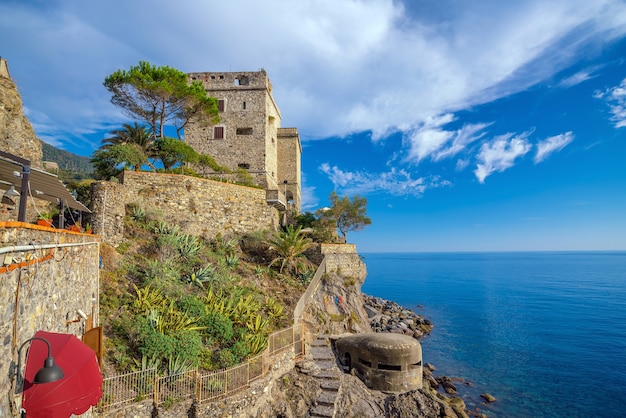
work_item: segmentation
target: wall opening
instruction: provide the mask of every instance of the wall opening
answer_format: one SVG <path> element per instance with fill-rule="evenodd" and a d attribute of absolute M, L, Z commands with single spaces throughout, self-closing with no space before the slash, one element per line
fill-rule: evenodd
<path fill-rule="evenodd" d="M 401 366 L 397 365 L 390 365 L 382 364 L 378 364 L 378 369 L 381 370 L 387 370 L 400 371 L 402 370 Z"/>
<path fill-rule="evenodd" d="M 253 133 L 253 128 L 249 127 L 245 127 L 247 128 L 237 128 L 236 130 L 236 134 L 239 135 L 252 135 Z"/>
<path fill-rule="evenodd" d="M 240 76 L 236 78 L 235 79 L 235 86 L 244 86 L 249 84 L 249 80 L 248 76 Z"/>

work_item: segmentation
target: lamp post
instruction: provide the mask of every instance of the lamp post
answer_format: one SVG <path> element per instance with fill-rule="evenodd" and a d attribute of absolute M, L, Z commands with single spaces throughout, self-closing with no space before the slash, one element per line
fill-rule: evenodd
<path fill-rule="evenodd" d="M 64 376 L 62 369 L 54 363 L 54 359 L 52 356 L 50 343 L 46 339 L 39 337 L 34 337 L 25 341 L 20 347 L 18 351 L 18 361 L 15 393 L 18 394 L 23 391 L 24 378 L 21 373 L 21 352 L 25 345 L 36 340 L 42 341 L 46 343 L 48 350 L 48 354 L 45 360 L 42 368 L 38 370 L 33 380 L 34 384 L 50 383 L 62 379 Z"/>

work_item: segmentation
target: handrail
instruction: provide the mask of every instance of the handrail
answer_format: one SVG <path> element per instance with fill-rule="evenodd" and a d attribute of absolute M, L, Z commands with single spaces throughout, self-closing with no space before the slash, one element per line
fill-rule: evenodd
<path fill-rule="evenodd" d="M 317 290 L 323 276 L 326 272 L 326 255 L 320 264 L 314 276 L 306 290 L 299 300 L 294 310 L 294 324 L 298 324 L 301 320 L 301 316 L 309 300 Z"/>

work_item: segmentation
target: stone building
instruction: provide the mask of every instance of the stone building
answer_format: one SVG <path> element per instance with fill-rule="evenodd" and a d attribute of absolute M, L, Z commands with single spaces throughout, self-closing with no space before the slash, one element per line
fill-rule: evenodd
<path fill-rule="evenodd" d="M 197 121 L 189 123 L 185 129 L 185 141 L 197 151 L 212 156 L 217 163 L 233 171 L 244 169 L 254 177 L 256 183 L 267 191 L 266 201 L 281 210 L 294 209 L 299 212 L 301 205 L 301 182 L 300 169 L 301 147 L 299 135 L 296 128 L 281 128 L 281 114 L 272 94 L 272 86 L 265 70 L 255 72 L 208 72 L 192 73 L 188 75 L 190 82 L 200 81 L 209 95 L 218 100 L 220 122 L 214 125 L 207 125 Z M 199 171 L 208 176 L 221 174 L 197 167 Z"/>

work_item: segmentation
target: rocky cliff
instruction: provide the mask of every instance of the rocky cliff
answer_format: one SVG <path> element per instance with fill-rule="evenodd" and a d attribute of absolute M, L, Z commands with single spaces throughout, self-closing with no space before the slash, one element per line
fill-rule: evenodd
<path fill-rule="evenodd" d="M 16 85 L 8 76 L 7 72 L 0 74 L 0 150 L 25 158 L 31 161 L 33 167 L 41 167 L 42 155 L 42 147 L 30 123 L 24 114 L 22 101 Z"/>

